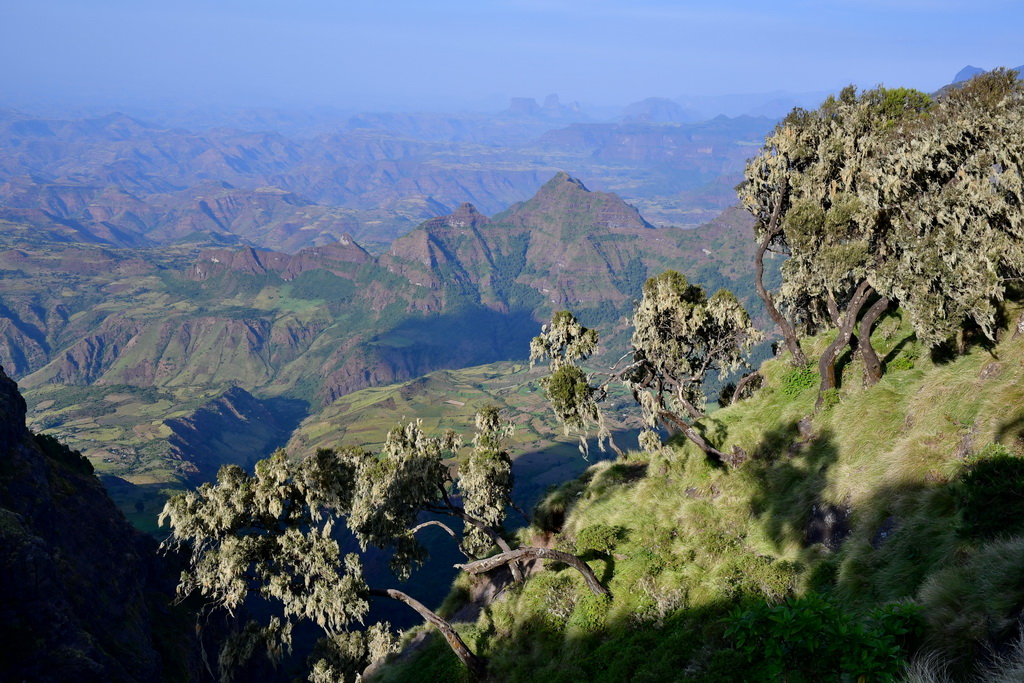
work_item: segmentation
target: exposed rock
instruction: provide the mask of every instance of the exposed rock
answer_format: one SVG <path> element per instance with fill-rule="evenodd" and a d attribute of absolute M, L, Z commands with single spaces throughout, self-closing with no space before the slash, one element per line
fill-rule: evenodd
<path fill-rule="evenodd" d="M 305 272 L 318 269 L 324 269 L 337 275 L 350 278 L 354 276 L 359 266 L 372 260 L 371 256 L 348 235 L 342 235 L 338 241 L 304 249 L 293 255 L 249 247 L 238 249 L 219 248 L 203 250 L 192 267 L 186 273 L 187 278 L 197 281 L 203 281 L 228 270 L 250 275 L 260 275 L 270 272 L 276 273 L 286 280 L 290 280 Z"/>
<path fill-rule="evenodd" d="M 975 439 L 981 429 L 976 421 L 965 432 L 958 446 L 955 454 L 958 459 L 965 459 L 973 453 Z"/>
<path fill-rule="evenodd" d="M 985 365 L 980 374 L 978 379 L 985 380 L 997 377 L 1003 372 L 1003 364 L 998 362 L 992 362 Z"/>
<path fill-rule="evenodd" d="M 830 550 L 837 551 L 849 535 L 850 531 L 850 517 L 852 513 L 852 507 L 847 504 L 840 506 L 816 504 L 812 506 L 805 536 L 805 542 L 808 546 L 820 543 Z"/>

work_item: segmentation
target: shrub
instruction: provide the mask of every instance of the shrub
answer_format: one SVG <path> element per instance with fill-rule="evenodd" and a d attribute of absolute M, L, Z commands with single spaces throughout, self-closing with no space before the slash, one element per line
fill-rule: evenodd
<path fill-rule="evenodd" d="M 795 396 L 808 389 L 814 387 L 818 384 L 819 376 L 814 364 L 809 364 L 802 368 L 795 368 L 789 371 L 782 377 L 781 384 L 781 392 L 787 396 Z"/>
<path fill-rule="evenodd" d="M 588 592 L 578 599 L 571 616 L 568 621 L 567 626 L 572 627 L 588 632 L 594 632 L 602 630 L 605 626 L 608 609 L 611 603 L 611 598 L 607 595 L 598 596 Z"/>
<path fill-rule="evenodd" d="M 891 361 L 886 364 L 886 371 L 900 371 L 913 369 L 917 358 L 917 354 L 915 350 L 911 349 L 907 349 L 901 353 Z"/>
<path fill-rule="evenodd" d="M 919 633 L 922 623 L 918 606 L 906 603 L 890 604 L 876 610 L 862 623 L 855 622 L 850 616 L 816 594 L 800 598 L 792 598 L 776 606 L 761 604 L 745 611 L 738 607 L 725 620 L 725 633 L 750 665 L 757 665 L 760 679 L 794 681 L 835 680 L 838 672 L 842 680 L 893 680 L 906 666 L 910 646 Z"/>
<path fill-rule="evenodd" d="M 614 527 L 602 524 L 587 526 L 576 535 L 576 554 L 582 554 L 592 550 L 606 555 L 614 549 L 623 532 L 621 527 Z"/>

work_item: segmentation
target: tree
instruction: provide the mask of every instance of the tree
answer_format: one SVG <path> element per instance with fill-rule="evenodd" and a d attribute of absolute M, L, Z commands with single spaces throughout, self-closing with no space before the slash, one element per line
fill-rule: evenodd
<path fill-rule="evenodd" d="M 906 122 L 919 120 L 933 106 L 928 96 L 913 90 L 880 88 L 860 93 L 851 86 L 825 101 L 817 111 L 798 110 L 790 114 L 767 140 L 760 154 L 748 163 L 744 183 L 738 188 L 742 201 L 758 220 L 755 227 L 760 244 L 757 269 L 766 250 L 779 251 L 788 257 L 783 266 L 783 285 L 778 294 L 780 305 L 790 313 L 791 321 L 779 311 L 772 296 L 759 284 L 758 290 L 798 363 L 802 355 L 795 352 L 797 327 L 808 331 L 834 326 L 839 333 L 819 359 L 820 386 L 819 405 L 824 391 L 836 387 L 835 363 L 846 346 L 859 346 L 864 357 L 876 361 L 868 364 L 870 379 L 881 368 L 870 342 L 871 327 L 891 302 L 875 288 L 874 273 L 886 259 L 891 242 L 884 239 L 888 225 L 876 200 L 884 176 L 879 165 Z M 863 308 L 873 299 L 856 342 L 855 328 Z"/>
<path fill-rule="evenodd" d="M 689 284 L 682 274 L 668 270 L 660 276 L 648 279 L 633 316 L 634 331 L 630 350 L 619 361 L 630 360 L 624 367 L 613 366 L 610 372 L 586 374 L 577 364 L 588 359 L 597 349 L 597 333 L 582 326 L 569 312 L 558 312 L 531 344 L 531 363 L 549 358 L 552 372 L 541 381 L 557 418 L 569 433 L 577 433 L 583 439 L 591 425 L 596 425 L 599 438 L 609 436 L 599 406 L 612 382 L 621 380 L 641 407 L 646 428 L 641 436 L 641 445 L 651 450 L 661 445 L 654 430 L 660 421 L 680 430 L 703 451 L 725 463 L 737 464 L 744 454 L 736 448 L 730 455 L 713 448 L 692 425 L 692 421 L 703 416 L 706 402 L 702 384 L 712 371 L 724 376 L 745 365 L 743 356 L 760 337 L 738 299 L 728 290 L 721 290 L 708 299 L 702 287 Z"/>
<path fill-rule="evenodd" d="M 964 321 L 971 321 L 991 337 L 994 333 L 995 303 L 1003 297 L 1008 280 L 1022 276 L 1022 200 L 1022 120 L 1022 87 L 1014 72 L 998 68 L 935 100 L 913 90 L 878 88 L 858 94 L 851 86 L 813 112 L 795 110 L 767 140 L 760 154 L 748 164 L 745 182 L 738 189 L 745 206 L 758 218 L 759 260 L 767 250 L 786 254 L 778 300 L 783 316 L 771 295 L 758 288 L 791 349 L 797 327 L 809 331 L 834 326 L 838 336 L 818 360 L 822 392 L 835 386 L 835 361 L 847 346 L 859 352 L 864 362 L 866 385 L 878 381 L 883 367 L 869 340 L 874 323 L 895 302 L 908 312 L 917 337 L 931 347 L 961 333 Z"/>
<path fill-rule="evenodd" d="M 395 588 L 371 588 L 365 581 L 359 554 L 351 553 L 342 558 L 334 529 L 340 522 L 354 535 L 363 551 L 371 546 L 392 551 L 391 570 L 402 580 L 427 560 L 427 550 L 415 537 L 424 527 L 439 526 L 457 541 L 468 562 L 457 566 L 474 575 L 508 564 L 517 580 L 521 580 L 520 561 L 550 558 L 573 566 L 596 594 L 608 593 L 588 565 L 569 553 L 533 547 L 511 548 L 499 532 L 512 496 L 511 460 L 499 443 L 512 427 L 499 419 L 497 409 L 488 406 L 477 415 L 477 431 L 470 453 L 452 467 L 449 461 L 461 444 L 452 431 L 430 438 L 417 421 L 391 431 L 379 456 L 357 448 L 321 449 L 298 463 L 288 459 L 282 450 L 256 464 L 253 476 L 233 464 L 221 468 L 216 482 L 173 496 L 166 504 L 159 522 L 170 521 L 171 534 L 164 547 L 187 551 L 190 561 L 178 587 L 181 596 L 197 593 L 206 599 L 209 609 L 236 610 L 252 593 L 277 606 L 280 613 L 265 626 L 250 624 L 220 654 L 223 674 L 263 643 L 273 660 L 291 646 L 291 631 L 296 621 L 308 618 L 326 633 L 314 652 L 311 680 L 350 679 L 369 662 L 396 647 L 387 624 L 373 625 L 364 632 L 351 629 L 370 613 L 369 597 L 384 597 L 404 602 L 438 630 L 474 676 L 483 677 L 487 663 L 470 651 L 453 626 L 415 599 Z M 424 512 L 456 518 L 464 524 L 465 534 L 436 519 L 419 522 Z M 489 550 L 496 544 L 501 552 L 485 560 L 475 556 Z"/>
<path fill-rule="evenodd" d="M 965 320 L 977 325 L 989 338 L 994 338 L 997 301 L 1003 298 L 1008 280 L 1024 275 L 1024 189 L 1024 90 L 1015 72 L 999 69 L 976 78 L 940 99 L 927 118 L 892 141 L 877 200 L 878 210 L 890 226 L 887 250 L 890 256 L 876 274 L 877 285 L 906 310 L 918 337 L 930 347 L 958 335 Z"/>

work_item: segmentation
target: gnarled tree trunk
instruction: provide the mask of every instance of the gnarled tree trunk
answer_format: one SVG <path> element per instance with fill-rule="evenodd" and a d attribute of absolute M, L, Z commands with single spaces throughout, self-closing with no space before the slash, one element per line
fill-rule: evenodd
<path fill-rule="evenodd" d="M 452 625 L 415 599 L 399 590 L 393 589 L 370 589 L 369 592 L 371 596 L 388 597 L 400 601 L 408 605 L 429 623 L 439 630 L 445 638 L 451 648 L 471 673 L 476 680 L 485 680 L 487 661 L 471 652 Z"/>
<path fill-rule="evenodd" d="M 744 376 L 737 384 L 732 397 L 730 404 L 734 404 L 742 399 L 742 393 L 749 383 L 755 380 L 760 380 L 761 376 L 759 371 L 754 371 Z"/>
<path fill-rule="evenodd" d="M 511 552 L 511 548 L 501 535 L 489 526 L 480 520 L 468 514 L 461 507 L 449 504 L 449 510 L 465 522 L 481 530 L 505 553 Z M 510 566 L 514 582 L 521 583 L 523 580 L 521 569 L 518 562 L 513 562 Z"/>
<path fill-rule="evenodd" d="M 873 291 L 867 281 L 863 281 L 858 287 L 847 306 L 841 323 L 839 327 L 839 335 L 828 347 L 819 360 L 818 366 L 821 379 L 815 410 L 821 409 L 824 399 L 824 392 L 836 387 L 835 364 L 842 351 L 848 346 L 861 309 Z"/>
<path fill-rule="evenodd" d="M 558 561 L 573 567 L 582 575 L 589 589 L 597 596 L 610 595 L 610 591 L 602 584 L 589 566 L 576 555 L 548 548 L 534 547 L 522 547 L 513 551 L 501 553 L 492 557 L 465 564 L 458 564 L 454 566 L 474 575 L 487 572 L 501 566 L 522 560 L 543 559 Z"/>
<path fill-rule="evenodd" d="M 864 365 L 864 383 L 866 387 L 872 386 L 880 380 L 882 372 L 881 362 L 871 343 L 871 336 L 872 330 L 879 317 L 883 314 L 890 304 L 890 300 L 885 297 L 881 297 L 870 307 L 861 320 L 860 329 L 860 350 Z"/>
<path fill-rule="evenodd" d="M 764 264 L 764 255 L 772 239 L 778 234 L 781 208 L 783 200 L 780 197 L 766 230 L 766 234 L 759 246 L 755 259 L 755 284 L 758 295 L 762 300 L 770 317 L 782 333 L 787 347 L 792 355 L 792 361 L 795 366 L 802 367 L 807 364 L 807 359 L 801 348 L 794 328 L 778 309 L 775 305 L 774 300 L 763 284 Z"/>
<path fill-rule="evenodd" d="M 733 466 L 737 466 L 747 459 L 747 453 L 735 445 L 730 455 L 718 450 L 709 444 L 695 428 L 670 411 L 664 410 L 659 413 L 659 418 L 674 425 L 693 443 L 707 455 L 713 457 L 723 464 Z"/>

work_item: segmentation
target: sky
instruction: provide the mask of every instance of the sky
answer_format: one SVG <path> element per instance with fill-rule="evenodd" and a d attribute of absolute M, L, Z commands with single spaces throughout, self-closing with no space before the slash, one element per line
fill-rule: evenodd
<path fill-rule="evenodd" d="M 635 0 L 159 0 L 0 0 L 0 61 L 0 105 L 13 106 L 20 101 L 123 102 L 265 106 L 434 109 L 484 106 L 513 96 L 542 97 L 557 92 L 562 100 L 619 106 L 651 96 L 714 95 L 738 93 L 834 91 L 846 84 L 906 86 L 933 92 L 967 64 L 986 68 L 1024 65 L 1024 4 L 1017 0 L 851 0 L 707 2 Z"/>

